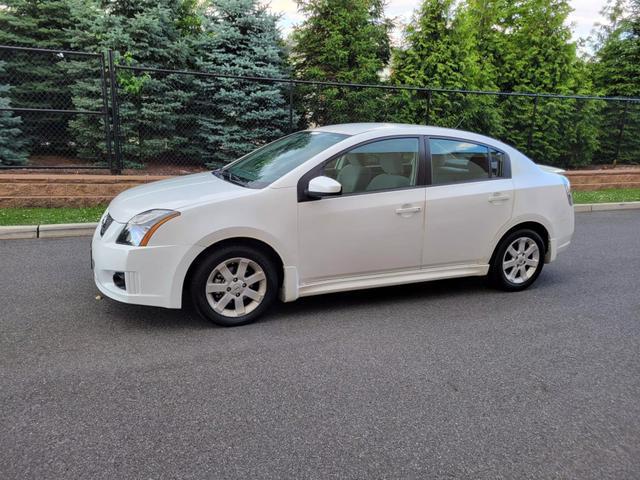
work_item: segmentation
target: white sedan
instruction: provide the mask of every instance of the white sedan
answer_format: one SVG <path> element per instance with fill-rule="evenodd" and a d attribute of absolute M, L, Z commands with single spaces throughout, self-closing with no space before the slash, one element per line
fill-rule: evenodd
<path fill-rule="evenodd" d="M 96 286 L 108 297 L 127 303 L 177 308 L 190 301 L 203 316 L 219 325 L 234 326 L 254 321 L 277 299 L 290 303 L 302 296 L 458 277 L 488 275 L 495 285 L 510 292 L 530 287 L 546 264 L 569 245 L 575 225 L 569 182 L 564 176 L 544 171 L 516 149 L 490 138 L 470 132 L 416 125 L 359 123 L 329 126 L 294 133 L 265 146 L 216 171 L 180 177 L 136 187 L 117 195 L 104 214 L 92 240 L 92 262 Z"/>

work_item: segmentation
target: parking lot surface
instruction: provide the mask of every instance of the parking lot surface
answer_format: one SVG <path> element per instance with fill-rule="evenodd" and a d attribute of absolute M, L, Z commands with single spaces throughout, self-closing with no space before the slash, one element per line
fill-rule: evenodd
<path fill-rule="evenodd" d="M 640 211 L 578 214 L 573 246 L 545 269 L 535 286 L 521 293 L 502 293 L 486 287 L 483 279 L 464 279 L 308 298 L 277 306 L 261 323 L 233 329 L 215 328 L 189 312 L 125 305 L 107 299 L 97 300 L 89 265 L 89 238 L 0 241 L 0 477 L 4 479 L 47 478 L 272 478 L 276 479 L 331 478 L 570 478 L 581 479 L 640 478 Z"/>

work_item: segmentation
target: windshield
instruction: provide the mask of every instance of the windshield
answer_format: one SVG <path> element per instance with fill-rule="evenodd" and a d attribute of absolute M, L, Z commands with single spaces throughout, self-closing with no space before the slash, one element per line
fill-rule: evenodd
<path fill-rule="evenodd" d="M 228 166 L 214 172 L 217 175 L 227 180 L 240 185 L 252 188 L 263 188 L 281 177 L 322 151 L 346 138 L 348 135 L 326 132 L 304 131 L 287 136 L 254 151 Z"/>

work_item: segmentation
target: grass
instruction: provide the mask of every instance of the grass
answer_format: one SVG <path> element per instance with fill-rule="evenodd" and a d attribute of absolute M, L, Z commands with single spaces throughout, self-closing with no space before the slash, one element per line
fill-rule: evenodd
<path fill-rule="evenodd" d="M 640 201 L 640 188 L 631 188 L 627 189 L 609 189 L 594 191 L 572 191 L 575 204 L 596 203 L 604 203 L 609 202 L 614 203 L 636 201 Z"/>
<path fill-rule="evenodd" d="M 97 222 L 107 206 L 97 206 L 95 207 L 67 208 L 0 208 L 0 226 L 13 225 L 28 225 L 72 223 Z M 640 187 L 630 189 L 611 189 L 595 191 L 574 191 L 573 195 L 575 204 L 613 202 L 640 201 Z"/>
<path fill-rule="evenodd" d="M 47 224 L 74 223 L 97 222 L 107 206 L 94 206 L 96 207 L 60 208 L 0 208 L 0 225 L 4 226 L 11 225 L 32 225 Z"/>

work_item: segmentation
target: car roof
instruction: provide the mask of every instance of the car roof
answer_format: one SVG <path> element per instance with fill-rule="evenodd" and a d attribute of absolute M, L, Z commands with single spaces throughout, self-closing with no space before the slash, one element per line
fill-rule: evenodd
<path fill-rule="evenodd" d="M 356 135 L 375 130 L 390 130 L 411 127 L 420 128 L 425 126 L 394 123 L 371 123 L 363 122 L 361 123 L 349 123 L 330 125 L 313 128 L 312 131 L 322 131 L 350 135 Z"/>
<path fill-rule="evenodd" d="M 329 132 L 352 136 L 358 135 L 369 132 L 378 132 L 384 135 L 402 134 L 413 133 L 421 135 L 427 135 L 449 137 L 464 139 L 501 147 L 511 149 L 511 147 L 496 139 L 477 133 L 455 129 L 424 125 L 393 123 L 349 123 L 323 126 L 310 129 L 312 131 Z"/>

